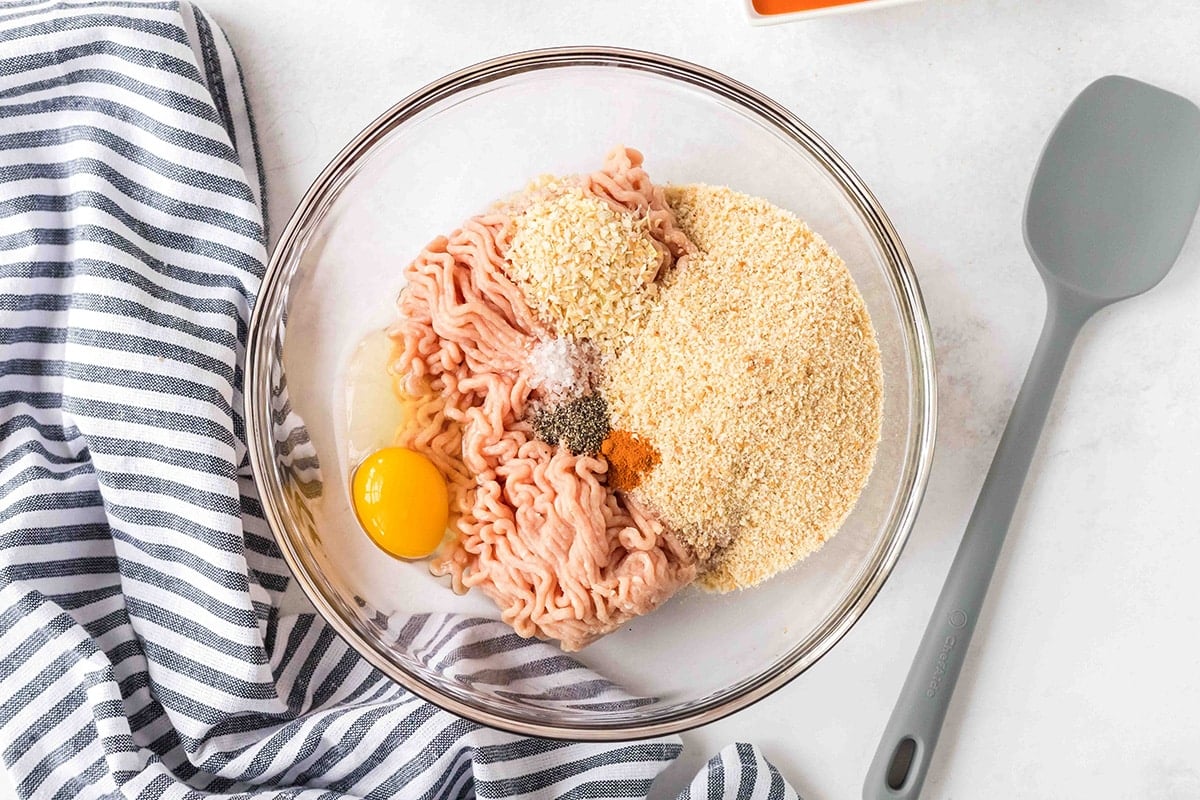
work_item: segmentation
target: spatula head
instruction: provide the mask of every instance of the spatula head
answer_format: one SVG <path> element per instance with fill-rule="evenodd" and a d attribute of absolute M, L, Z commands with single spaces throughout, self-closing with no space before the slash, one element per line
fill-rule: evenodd
<path fill-rule="evenodd" d="M 1024 228 L 1027 247 L 1046 279 L 1105 304 L 1144 292 L 1159 282 L 1177 259 L 1200 204 L 1200 109 L 1186 99 L 1148 84 L 1120 76 L 1109 76 L 1092 83 L 1072 103 L 1052 134 L 1041 157 L 1027 200 Z"/>

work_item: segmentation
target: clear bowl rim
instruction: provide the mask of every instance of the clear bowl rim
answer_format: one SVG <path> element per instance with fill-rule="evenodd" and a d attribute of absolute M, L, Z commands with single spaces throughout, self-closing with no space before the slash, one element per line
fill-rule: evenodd
<path fill-rule="evenodd" d="M 850 166 L 822 137 L 780 104 L 728 76 L 687 61 L 647 51 L 609 47 L 558 47 L 517 52 L 483 61 L 439 78 L 400 100 L 360 131 L 327 165 L 309 187 L 289 219 L 270 258 L 253 308 L 248 336 L 243 398 L 249 459 L 267 524 L 294 579 L 325 621 L 348 644 L 389 679 L 444 710 L 486 726 L 523 735 L 585 741 L 633 740 L 677 733 L 714 722 L 771 695 L 812 666 L 832 648 L 864 614 L 891 573 L 907 541 L 924 496 L 933 457 L 937 414 L 936 372 L 930 325 L 913 267 L 896 230 L 877 199 Z M 814 644 L 800 652 L 797 646 L 770 669 L 728 691 L 681 711 L 636 724 L 561 724 L 506 716 L 451 697 L 391 660 L 350 627 L 305 568 L 288 527 L 272 457 L 270 366 L 274 341 L 269 335 L 286 295 L 285 271 L 304 250 L 312 228 L 322 220 L 323 212 L 355 173 L 355 165 L 392 131 L 421 112 L 462 91 L 519 74 L 563 67 L 611 67 L 649 73 L 704 90 L 734 103 L 808 151 L 848 195 L 885 256 L 889 279 L 898 294 L 912 367 L 915 436 L 909 448 L 899 489 L 904 500 L 889 518 L 885 549 L 876 551 L 862 578 L 810 639 Z"/>

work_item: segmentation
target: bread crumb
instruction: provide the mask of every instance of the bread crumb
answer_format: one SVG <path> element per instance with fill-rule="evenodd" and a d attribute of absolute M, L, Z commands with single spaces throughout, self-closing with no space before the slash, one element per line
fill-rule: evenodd
<path fill-rule="evenodd" d="M 613 426 L 656 443 L 662 462 L 645 475 L 634 496 L 658 513 L 707 566 L 699 580 L 704 587 L 721 592 L 753 586 L 802 560 L 832 537 L 852 509 L 870 474 L 881 431 L 883 398 L 881 356 L 867 309 L 847 268 L 831 247 L 795 216 L 762 200 L 721 187 L 687 184 L 666 189 L 682 230 L 700 249 L 646 314 L 638 335 L 609 364 L 605 388 Z"/>

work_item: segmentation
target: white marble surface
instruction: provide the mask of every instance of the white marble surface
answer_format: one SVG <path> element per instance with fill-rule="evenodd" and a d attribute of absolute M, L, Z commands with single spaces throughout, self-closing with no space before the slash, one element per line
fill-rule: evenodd
<path fill-rule="evenodd" d="M 686 754 L 662 779 L 657 793 L 674 792 L 721 744 L 740 739 L 758 743 L 808 800 L 857 798 L 866 769 L 972 505 L 1038 333 L 1045 301 L 1019 235 L 1023 196 L 1043 140 L 1068 101 L 1093 78 L 1116 71 L 1200 99 L 1200 5 L 1193 0 L 937 0 L 771 28 L 751 28 L 738 0 L 418 2 L 291 0 L 206 0 L 239 52 L 257 115 L 269 181 L 272 227 L 277 233 L 310 180 L 358 129 L 401 96 L 448 71 L 503 52 L 551 45 L 612 44 L 662 51 L 724 71 L 787 104 L 828 139 L 872 186 L 902 234 L 918 271 L 936 335 L 941 407 L 937 458 L 923 511 L 899 567 L 865 618 L 824 660 L 770 700 L 684 737 Z M 1200 790 L 1200 473 L 1195 460 L 1200 444 L 1200 235 L 1193 235 L 1173 273 L 1151 294 L 1103 312 L 1083 333 L 1056 401 L 927 783 L 928 798 L 1197 798 Z"/>

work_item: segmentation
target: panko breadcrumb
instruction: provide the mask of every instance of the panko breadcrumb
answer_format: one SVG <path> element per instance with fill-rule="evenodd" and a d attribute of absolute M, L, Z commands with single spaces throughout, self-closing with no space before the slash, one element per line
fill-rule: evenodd
<path fill-rule="evenodd" d="M 614 429 L 626 430 L 654 444 L 662 459 L 635 491 L 707 565 L 699 581 L 719 592 L 752 586 L 806 558 L 838 530 L 866 484 L 880 437 L 883 395 L 880 351 L 866 307 L 845 265 L 829 245 L 793 215 L 764 201 L 721 187 L 687 185 L 668 188 L 667 196 L 682 229 L 700 251 L 663 291 L 636 338 L 610 363 L 605 388 Z"/>

